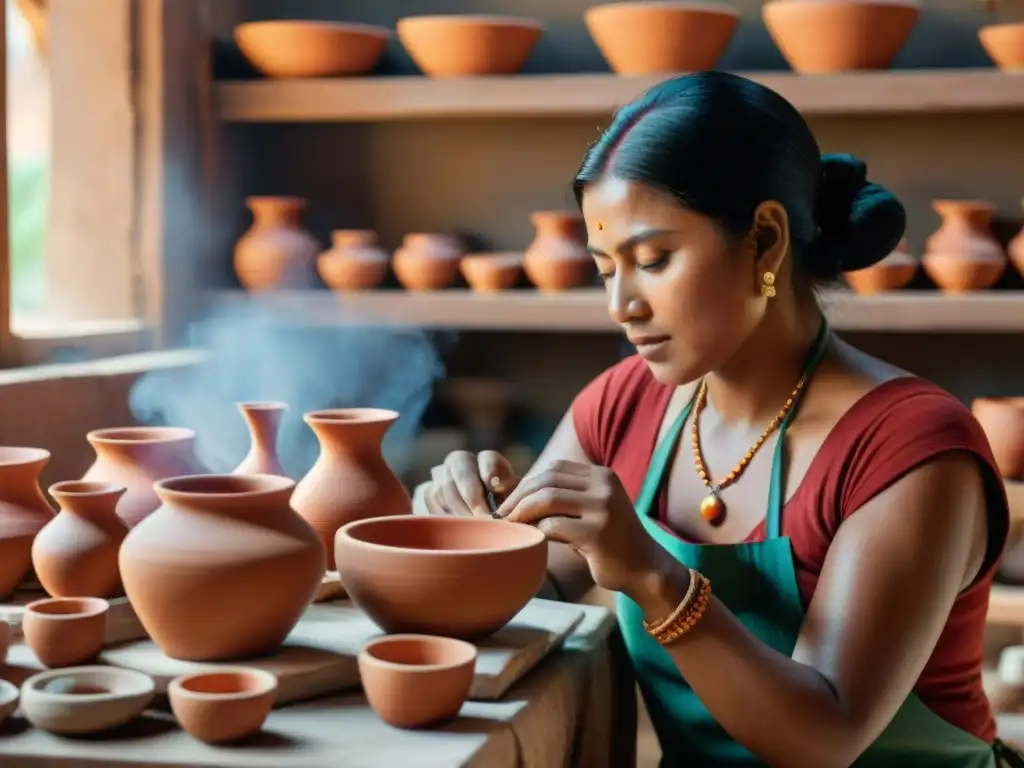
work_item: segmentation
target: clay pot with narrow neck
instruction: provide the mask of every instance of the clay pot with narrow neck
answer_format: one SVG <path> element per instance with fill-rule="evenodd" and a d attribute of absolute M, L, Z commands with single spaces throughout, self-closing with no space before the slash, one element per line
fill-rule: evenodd
<path fill-rule="evenodd" d="M 1022 276 L 1024 276 L 1024 226 L 1019 233 L 1012 239 L 1008 245 L 1008 253 L 1010 261 Z M 1024 208 L 1024 200 L 1022 200 L 1022 208 Z"/>
<path fill-rule="evenodd" d="M 287 407 L 284 402 L 243 402 L 237 404 L 248 427 L 250 435 L 250 450 L 231 474 L 265 474 L 286 476 L 285 472 L 279 461 L 277 451 L 277 441 L 280 419 Z"/>
<path fill-rule="evenodd" d="M 316 261 L 322 245 L 302 226 L 301 215 L 307 204 L 304 198 L 283 196 L 256 196 L 247 198 L 246 203 L 253 215 L 253 223 L 236 244 L 234 255 L 235 271 L 242 285 L 251 293 L 275 289 L 292 289 L 309 288 L 316 284 Z"/>
<path fill-rule="evenodd" d="M 32 549 L 32 563 L 39 581 L 48 594 L 54 597 L 113 597 L 122 593 L 118 565 L 118 551 L 129 530 L 116 511 L 118 501 L 126 490 L 124 486 L 105 482 L 66 481 L 51 485 L 49 494 L 57 501 L 60 511 L 36 536 Z"/>
<path fill-rule="evenodd" d="M 458 238 L 450 235 L 426 233 L 414 233 L 405 235 L 402 245 L 395 253 L 393 259 L 393 269 L 398 280 L 408 291 L 425 291 L 438 290 L 449 287 L 458 275 L 460 260 L 464 252 L 464 247 Z"/>
<path fill-rule="evenodd" d="M 595 277 L 596 269 L 583 240 L 583 220 L 580 215 L 561 211 L 536 211 L 529 216 L 536 229 L 536 235 L 524 254 L 524 269 L 527 277 L 540 291 L 559 291 L 590 284 Z"/>
<path fill-rule="evenodd" d="M 29 572 L 31 567 L 33 541 L 40 530 L 55 517 L 39 485 L 39 475 L 49 460 L 51 454 L 44 449 L 2 446 L 0 450 L 0 598 L 9 596 Z"/>
<path fill-rule="evenodd" d="M 988 289 L 998 282 L 1007 268 L 1008 258 L 989 228 L 996 206 L 983 201 L 935 200 L 932 206 L 942 219 L 941 227 L 927 240 L 922 265 L 929 278 L 945 293 L 956 293 Z"/>
<path fill-rule="evenodd" d="M 270 653 L 282 643 L 312 601 L 324 575 L 326 558 L 318 535 L 289 505 L 295 482 L 285 477 L 266 475 L 197 475 L 164 479 L 153 486 L 163 505 L 130 532 L 121 547 L 119 561 L 125 591 L 144 629 L 161 651 L 171 658 L 193 661 L 217 661 Z"/>
<path fill-rule="evenodd" d="M 388 428 L 400 417 L 397 412 L 383 409 L 357 408 L 320 410 L 306 414 L 305 420 L 317 436 L 321 447 L 320 455 L 308 474 L 298 483 L 292 501 L 293 508 L 321 535 L 330 570 L 335 570 L 334 543 L 336 531 L 345 524 L 361 519 L 412 514 L 411 498 L 404 486 L 386 463 L 382 451 L 382 443 Z"/>
<path fill-rule="evenodd" d="M 906 286 L 915 276 L 920 266 L 918 260 L 909 253 L 907 242 L 903 238 L 894 251 L 878 262 L 863 269 L 844 273 L 844 278 L 856 293 L 867 295 L 897 290 Z"/>
<path fill-rule="evenodd" d="M 103 481 L 122 485 L 127 489 L 117 504 L 117 513 L 129 527 L 136 525 L 160 506 L 160 501 L 153 488 L 153 482 L 172 476 L 198 474 L 203 471 L 194 453 L 194 430 L 175 427 L 123 427 L 95 430 L 87 434 L 87 438 L 97 454 L 96 460 L 81 479 L 85 481 Z"/>
<path fill-rule="evenodd" d="M 379 246 L 376 232 L 369 230 L 337 230 L 332 233 L 332 247 L 318 256 L 317 267 L 321 278 L 327 286 L 336 291 L 359 291 L 372 289 L 380 285 L 386 277 L 389 263 L 388 254 Z"/>

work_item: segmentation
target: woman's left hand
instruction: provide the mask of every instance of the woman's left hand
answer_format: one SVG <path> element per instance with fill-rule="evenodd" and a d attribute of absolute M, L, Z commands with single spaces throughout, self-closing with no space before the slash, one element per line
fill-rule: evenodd
<path fill-rule="evenodd" d="M 676 570 L 681 565 L 647 533 L 616 474 L 609 468 L 561 460 L 554 462 L 546 471 L 524 478 L 499 507 L 498 514 L 510 521 L 536 525 L 549 539 L 567 544 L 586 559 L 595 582 L 601 587 L 635 597 L 643 593 L 651 576 Z"/>

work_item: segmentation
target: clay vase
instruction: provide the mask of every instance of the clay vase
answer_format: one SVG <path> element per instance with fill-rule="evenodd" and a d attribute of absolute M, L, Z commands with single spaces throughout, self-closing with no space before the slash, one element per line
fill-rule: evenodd
<path fill-rule="evenodd" d="M 101 482 L 67 481 L 51 485 L 49 492 L 59 505 L 60 511 L 37 535 L 32 547 L 32 563 L 39 582 L 51 597 L 93 597 L 104 598 L 116 596 L 122 593 L 118 563 L 118 551 L 129 530 L 127 525 L 116 514 L 117 503 L 126 490 L 123 486 Z"/>
<path fill-rule="evenodd" d="M 332 248 L 319 255 L 317 266 L 320 277 L 327 286 L 336 291 L 358 291 L 367 290 L 380 286 L 387 274 L 389 259 L 387 253 L 378 245 L 376 232 L 370 230 L 335 230 L 332 234 Z"/>
<path fill-rule="evenodd" d="M 402 245 L 395 253 L 393 259 L 393 269 L 400 284 L 409 291 L 425 291 L 438 290 L 449 287 L 454 281 L 458 273 L 460 260 L 464 250 L 458 239 L 450 235 L 421 233 L 414 233 L 405 235 Z"/>
<path fill-rule="evenodd" d="M 978 398 L 972 401 L 972 412 L 986 434 L 998 468 L 1004 478 L 1012 480 L 1024 480 L 1024 396 L 1001 398 Z"/>
<path fill-rule="evenodd" d="M 844 273 L 845 280 L 857 294 L 867 295 L 897 290 L 906 286 L 915 276 L 920 266 L 918 260 L 909 253 L 907 242 L 903 238 L 894 251 L 880 261 L 863 269 Z"/>
<path fill-rule="evenodd" d="M 215 661 L 259 655 L 275 650 L 284 640 L 313 600 L 325 572 L 325 554 L 316 532 L 290 507 L 289 500 L 295 486 L 291 479 L 269 475 L 200 475 L 163 479 L 153 486 L 163 505 L 130 532 L 120 550 L 119 563 L 125 591 L 145 631 L 162 652 L 171 658 L 193 661 Z"/>
<path fill-rule="evenodd" d="M 412 514 L 411 496 L 386 462 L 382 452 L 382 442 L 388 429 L 399 417 L 398 412 L 382 409 L 358 408 L 321 410 L 306 414 L 304 418 L 319 439 L 321 452 L 315 464 L 296 487 L 292 502 L 293 507 L 321 536 L 329 570 L 335 570 L 335 533 L 345 524 L 362 519 Z"/>
<path fill-rule="evenodd" d="M 988 289 L 998 282 L 1007 268 L 1008 258 L 990 230 L 991 219 L 996 209 L 994 205 L 979 201 L 937 200 L 931 205 L 942 219 L 942 225 L 926 242 L 922 265 L 929 278 L 945 293 L 955 293 Z"/>
<path fill-rule="evenodd" d="M 31 570 L 33 540 L 38 533 L 55 515 L 39 485 L 39 475 L 49 460 L 51 454 L 44 449 L 0 446 L 0 598 L 9 596 Z"/>
<path fill-rule="evenodd" d="M 279 461 L 276 449 L 280 418 L 288 406 L 282 402 L 243 402 L 237 404 L 250 432 L 251 444 L 249 452 L 231 474 L 265 474 L 287 476 Z"/>
<path fill-rule="evenodd" d="M 1008 243 L 1008 255 L 1011 262 L 1021 275 L 1024 276 L 1024 226 L 1021 231 Z M 1024 200 L 1022 200 L 1022 208 L 1024 208 Z"/>
<path fill-rule="evenodd" d="M 560 291 L 592 283 L 596 273 L 596 267 L 584 244 L 582 233 L 582 216 L 573 213 L 560 211 L 538 211 L 530 214 L 530 219 L 536 229 L 536 236 L 524 253 L 524 269 L 527 277 L 540 291 Z"/>
<path fill-rule="evenodd" d="M 160 506 L 160 501 L 153 489 L 153 482 L 164 478 L 182 475 L 198 474 L 203 471 L 193 452 L 195 434 L 191 429 L 172 427 L 126 427 L 96 430 L 88 433 L 87 438 L 97 454 L 96 460 L 81 479 L 85 481 L 101 481 L 122 485 L 127 489 L 117 504 L 117 513 L 129 527 L 136 525 Z"/>
<path fill-rule="evenodd" d="M 247 198 L 246 203 L 253 215 L 253 223 L 236 244 L 234 254 L 234 265 L 237 276 L 245 289 L 252 292 L 280 289 L 310 288 L 316 284 L 316 261 L 322 245 L 301 225 L 301 214 L 307 204 L 305 199 L 297 197 L 256 196 Z"/>

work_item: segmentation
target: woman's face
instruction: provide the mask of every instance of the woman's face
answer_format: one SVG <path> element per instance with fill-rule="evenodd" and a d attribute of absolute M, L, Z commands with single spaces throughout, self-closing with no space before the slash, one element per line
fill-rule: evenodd
<path fill-rule="evenodd" d="M 659 381 L 670 386 L 690 382 L 725 364 L 742 345 L 764 313 L 766 299 L 760 295 L 764 267 L 757 264 L 757 250 L 752 240 L 739 244 L 729 240 L 709 218 L 679 206 L 670 196 L 641 183 L 609 177 L 587 186 L 582 204 L 590 249 L 606 287 L 611 317 L 620 325 Z"/>

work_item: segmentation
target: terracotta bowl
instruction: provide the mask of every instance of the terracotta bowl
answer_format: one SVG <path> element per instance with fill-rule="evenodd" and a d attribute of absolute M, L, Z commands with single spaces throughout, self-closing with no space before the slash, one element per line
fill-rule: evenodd
<path fill-rule="evenodd" d="M 234 29 L 234 39 L 246 59 L 263 75 L 275 78 L 320 77 L 364 74 L 373 68 L 383 53 L 392 32 L 386 28 L 363 24 L 316 21 L 271 20 L 244 23 Z"/>
<path fill-rule="evenodd" d="M 986 26 L 981 28 L 978 33 L 980 42 L 986 52 L 1001 70 L 1024 70 L 1024 22 L 1018 22 Z"/>
<path fill-rule="evenodd" d="M 893 252 L 880 261 L 866 268 L 851 272 L 844 272 L 844 278 L 857 294 L 869 295 L 901 289 L 910 283 L 920 268 L 920 262 L 908 252 L 905 239 Z"/>
<path fill-rule="evenodd" d="M 104 666 L 86 666 L 49 671 L 32 676 L 23 684 L 21 694 L 21 707 L 27 719 L 39 729 L 58 734 L 90 734 L 108 730 L 124 724 L 141 714 L 155 697 L 155 682 L 148 676 L 136 671 Z"/>
<path fill-rule="evenodd" d="M 617 2 L 590 7 L 584 14 L 584 20 L 590 35 L 613 71 L 624 76 L 666 72 L 694 71 L 712 69 L 730 41 L 738 25 L 739 13 L 725 3 L 653 2 Z"/>
<path fill-rule="evenodd" d="M 1024 396 L 1000 398 L 978 398 L 972 401 L 972 411 L 987 436 L 995 458 L 998 469 L 1004 478 L 1012 480 L 1024 480 Z"/>
<path fill-rule="evenodd" d="M 0 725 L 19 707 L 20 693 L 19 688 L 11 682 L 0 679 Z"/>
<path fill-rule="evenodd" d="M 477 253 L 464 256 L 460 263 L 460 269 L 464 278 L 473 290 L 480 293 L 491 293 L 507 290 L 515 286 L 519 279 L 523 269 L 523 255 L 519 253 Z"/>
<path fill-rule="evenodd" d="M 538 592 L 546 576 L 547 546 L 544 534 L 535 527 L 499 520 L 409 515 L 356 521 L 341 528 L 335 536 L 335 554 L 341 579 L 354 602 L 388 633 L 420 633 L 467 639 L 483 638 L 503 627 Z"/>
<path fill-rule="evenodd" d="M 402 44 L 417 66 L 427 75 L 433 77 L 450 77 L 484 75 L 511 75 L 519 71 L 543 32 L 542 24 L 532 19 L 491 15 L 429 15 L 403 18 L 397 22 L 397 34 Z"/>
<path fill-rule="evenodd" d="M 370 705 L 382 720 L 395 727 L 416 728 L 451 719 L 457 715 L 468 696 L 473 682 L 477 650 L 472 644 L 456 639 L 425 635 L 391 635 L 369 641 L 358 653 L 358 665 L 363 688 Z"/>
<path fill-rule="evenodd" d="M 881 69 L 889 67 L 915 25 L 920 12 L 920 4 L 915 0 L 771 0 L 762 7 L 762 16 L 769 33 L 794 71 L 806 74 L 822 74 L 854 70 Z"/>
<path fill-rule="evenodd" d="M 182 728 L 196 739 L 208 743 L 227 743 L 241 740 L 260 731 L 273 706 L 277 690 L 277 678 L 271 673 L 258 669 L 224 667 L 217 671 L 187 675 L 176 678 L 169 683 L 167 691 L 172 711 Z"/>
<path fill-rule="evenodd" d="M 26 605 L 22 617 L 22 631 L 26 642 L 41 663 L 52 668 L 76 666 L 93 660 L 103 648 L 106 631 L 106 621 L 109 603 L 101 598 L 89 597 L 74 598 L 62 597 L 37 600 Z"/>

